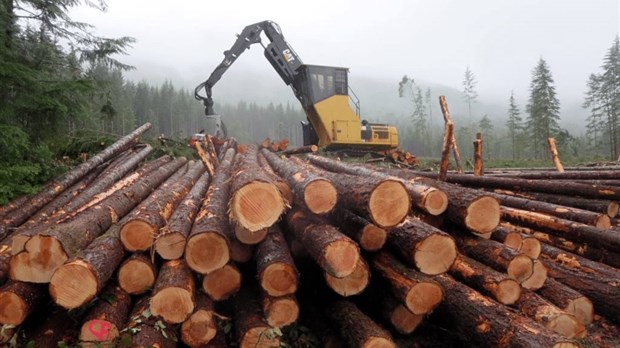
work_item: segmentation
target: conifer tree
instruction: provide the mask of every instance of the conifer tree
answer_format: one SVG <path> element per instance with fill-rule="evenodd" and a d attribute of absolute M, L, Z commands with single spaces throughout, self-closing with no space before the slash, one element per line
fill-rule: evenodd
<path fill-rule="evenodd" d="M 556 94 L 553 77 L 545 60 L 541 57 L 532 73 L 532 80 L 530 86 L 530 95 L 529 102 L 527 106 L 527 116 L 526 123 L 529 134 L 528 135 L 533 152 L 534 158 L 548 158 L 548 151 L 544 150 L 547 138 L 555 136 L 560 128 L 558 122 L 560 118 L 560 104 Z"/>
<path fill-rule="evenodd" d="M 514 92 L 511 92 L 511 95 L 509 101 L 508 118 L 506 124 L 511 141 L 512 157 L 513 161 L 519 157 L 520 142 L 519 139 L 520 138 L 523 126 L 522 122 L 523 122 L 522 118 L 520 115 L 520 111 L 515 101 Z"/>

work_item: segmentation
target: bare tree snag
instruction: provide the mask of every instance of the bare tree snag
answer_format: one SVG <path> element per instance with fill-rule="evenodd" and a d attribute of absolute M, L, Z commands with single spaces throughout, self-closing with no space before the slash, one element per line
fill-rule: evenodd
<path fill-rule="evenodd" d="M 541 261 L 537 260 L 533 260 L 534 263 L 532 275 L 527 279 L 521 283 L 521 286 L 526 289 L 534 291 L 540 289 L 545 283 L 548 278 L 548 273 L 547 269 Z"/>
<path fill-rule="evenodd" d="M 395 348 L 396 346 L 389 332 L 383 328 L 362 312 L 351 302 L 344 300 L 340 300 L 329 305 L 328 316 L 336 326 L 340 328 L 341 335 L 350 347 L 361 347 L 365 348 L 376 347 Z"/>
<path fill-rule="evenodd" d="M 227 208 L 230 196 L 230 175 L 235 153 L 235 149 L 228 149 L 216 171 L 206 196 L 196 217 L 186 244 L 184 257 L 189 267 L 194 271 L 203 274 L 211 272 L 224 266 L 230 259 L 230 241 L 234 237 L 229 225 Z"/>
<path fill-rule="evenodd" d="M 543 325 L 547 328 L 567 338 L 585 338 L 586 332 L 584 325 L 579 322 L 574 315 L 568 313 L 560 309 L 537 294 L 531 291 L 524 290 L 519 299 L 514 305 L 521 313 L 530 318 Z"/>
<path fill-rule="evenodd" d="M 384 251 L 381 251 L 372 258 L 372 266 L 381 276 L 387 280 L 390 285 L 394 297 L 400 301 L 414 314 L 424 314 L 429 313 L 443 300 L 443 292 L 441 287 L 429 277 L 416 271 L 407 268 L 388 253 Z"/>
<path fill-rule="evenodd" d="M 549 137 L 547 140 L 552 158 L 553 163 L 558 173 L 559 172 L 564 172 L 564 169 L 561 163 L 558 153 L 556 145 L 555 140 L 553 137 Z"/>
<path fill-rule="evenodd" d="M 10 261 L 10 278 L 16 280 L 43 283 L 49 282 L 53 273 L 67 260 L 76 255 L 79 251 L 87 246 L 121 217 L 125 215 L 149 194 L 153 188 L 157 186 L 167 178 L 185 162 L 185 158 L 180 158 L 169 163 L 138 180 L 132 185 L 118 191 L 98 204 L 84 211 L 69 221 L 51 226 L 45 231 L 28 239 L 21 250 L 16 248 L 14 239 L 12 251 L 14 255 Z"/>
<path fill-rule="evenodd" d="M 390 296 L 385 296 L 382 301 L 382 312 L 384 317 L 389 321 L 392 326 L 399 334 L 408 335 L 414 332 L 416 328 L 418 328 L 425 318 L 425 314 L 414 314 L 405 306 Z"/>
<path fill-rule="evenodd" d="M 455 237 L 460 251 L 472 258 L 499 271 L 505 271 L 511 279 L 513 279 L 520 283 L 524 282 L 531 277 L 534 271 L 534 264 L 533 260 L 502 244 L 495 241 L 466 236 Z"/>
<path fill-rule="evenodd" d="M 88 312 L 83 321 L 79 336 L 82 346 L 89 345 L 107 347 L 113 347 L 128 318 L 129 313 L 132 307 L 132 301 L 130 295 L 117 286 L 113 282 L 101 292 L 99 300 L 96 303 Z"/>
<path fill-rule="evenodd" d="M 463 173 L 463 169 L 461 164 L 460 155 L 458 147 L 456 140 L 455 132 L 453 132 L 449 140 L 453 151 L 454 157 L 456 164 L 458 173 Z M 445 96 L 440 96 L 439 99 L 440 107 L 446 124 L 453 123 L 450 114 Z"/>
<path fill-rule="evenodd" d="M 196 305 L 194 311 L 183 323 L 181 327 L 181 337 L 183 342 L 192 348 L 197 347 L 202 347 L 212 341 L 218 332 L 217 323 L 214 316 L 215 312 L 213 301 L 205 294 L 201 292 L 196 292 Z"/>
<path fill-rule="evenodd" d="M 146 123 L 129 134 L 123 137 L 93 157 L 58 178 L 51 181 L 35 195 L 28 199 L 28 204 L 23 204 L 20 208 L 5 216 L 0 224 L 0 240 L 4 238 L 8 233 L 8 228 L 15 227 L 23 223 L 36 212 L 52 200 L 63 191 L 74 184 L 91 171 L 115 156 L 131 147 L 137 140 L 139 136 L 151 128 L 151 123 Z"/>
<path fill-rule="evenodd" d="M 341 231 L 354 240 L 359 244 L 361 248 L 367 251 L 376 251 L 381 249 L 384 245 L 387 239 L 387 231 L 384 229 L 377 226 L 365 219 L 357 215 L 346 209 L 339 209 L 330 215 L 330 220 L 339 227 Z"/>
<path fill-rule="evenodd" d="M 176 341 L 178 336 L 178 326 L 167 325 L 163 324 L 162 319 L 152 314 L 149 308 L 150 296 L 143 296 L 137 301 L 132 310 L 124 329 L 122 331 L 126 332 L 120 342 L 130 342 L 129 347 L 134 348 L 150 347 L 167 348 L 173 348 L 177 347 Z"/>
<path fill-rule="evenodd" d="M 552 278 L 548 278 L 544 286 L 538 289 L 537 293 L 566 312 L 574 315 L 581 324 L 586 325 L 590 324 L 593 320 L 594 316 L 594 308 L 592 302 L 586 297 L 577 291 L 559 282 Z"/>
<path fill-rule="evenodd" d="M 232 300 L 234 311 L 234 321 L 236 332 L 237 341 L 240 348 L 270 348 L 279 346 L 279 340 L 274 334 L 270 332 L 271 329 L 265 321 L 259 301 L 255 294 L 247 289 L 242 289 Z"/>
<path fill-rule="evenodd" d="M 161 229 L 155 240 L 154 249 L 163 259 L 168 260 L 178 259 L 182 257 L 186 245 L 186 241 L 191 229 L 194 219 L 197 214 L 203 199 L 207 191 L 211 177 L 208 173 L 204 173 L 197 181 L 189 192 L 174 211 L 170 217 L 167 224 Z"/>
<path fill-rule="evenodd" d="M 283 327 L 294 323 L 298 320 L 300 312 L 298 303 L 296 297 L 292 294 L 279 297 L 273 297 L 263 292 L 262 303 L 263 312 L 268 325 L 272 327 Z"/>
<path fill-rule="evenodd" d="M 222 301 L 227 299 L 231 296 L 235 294 L 240 290 L 242 281 L 242 275 L 238 268 L 233 263 L 229 263 L 221 268 L 203 276 L 202 283 L 202 289 L 207 294 L 215 301 Z"/>
<path fill-rule="evenodd" d="M 293 202 L 295 206 L 307 208 L 310 212 L 320 215 L 330 213 L 336 205 L 338 198 L 338 193 L 331 181 L 321 176 L 304 169 L 292 161 L 281 159 L 276 155 L 262 149 L 261 153 L 269 163 L 272 168 L 281 176 L 286 179 L 293 191 Z"/>
<path fill-rule="evenodd" d="M 445 290 L 444 307 L 447 313 L 446 319 L 455 325 L 456 330 L 470 342 L 481 346 L 504 347 L 542 347 L 565 348 L 577 348 L 581 346 L 577 343 L 565 338 L 530 319 L 516 313 L 505 306 L 493 301 L 470 288 L 456 281 L 447 275 L 439 275 L 434 278 Z"/>
<path fill-rule="evenodd" d="M 138 295 L 143 294 L 152 288 L 157 278 L 158 270 L 146 254 L 138 253 L 134 253 L 119 266 L 118 271 L 118 281 L 119 285 L 123 290 L 132 295 Z"/>
<path fill-rule="evenodd" d="M 351 274 L 354 270 L 360 257 L 359 252 L 359 248 L 355 242 L 343 234 L 336 228 L 328 224 L 325 220 L 312 219 L 307 216 L 300 210 L 293 210 L 287 216 L 287 224 L 296 237 L 304 246 L 308 252 L 318 265 L 325 271 L 336 277 L 344 277 Z"/>
<path fill-rule="evenodd" d="M 256 258 L 258 281 L 261 288 L 269 295 L 275 297 L 287 295 L 297 292 L 299 276 L 285 239 L 277 224 L 268 229 L 270 230 L 265 240 L 259 244 L 256 250 Z"/>
<path fill-rule="evenodd" d="M 579 242 L 588 244 L 614 252 L 620 252 L 620 234 L 609 233 L 609 231 L 580 223 L 551 216 L 544 214 L 502 206 L 501 211 L 502 218 L 510 222 L 532 228 L 540 229 L 551 234 Z"/>
<path fill-rule="evenodd" d="M 323 272 L 324 277 L 327 284 L 332 290 L 343 297 L 347 297 L 359 294 L 364 291 L 370 282 L 371 273 L 368 265 L 364 259 L 360 258 L 353 272 L 349 275 L 341 278 L 337 278 L 326 272 Z"/>
<path fill-rule="evenodd" d="M 193 275 L 184 260 L 171 260 L 163 264 L 160 269 L 150 302 L 150 309 L 153 315 L 162 317 L 166 322 L 174 324 L 183 323 L 194 310 L 195 302 L 194 300 L 196 287 Z"/>
<path fill-rule="evenodd" d="M 481 176 L 484 174 L 483 167 L 483 141 L 481 133 L 477 133 L 476 139 L 473 143 L 474 147 L 474 176 Z"/>
<path fill-rule="evenodd" d="M 450 269 L 450 275 L 476 290 L 488 295 L 500 303 L 508 305 L 513 304 L 518 300 L 521 293 L 521 288 L 518 282 L 495 270 L 481 263 L 463 255 L 459 254 L 456 260 Z"/>
<path fill-rule="evenodd" d="M 449 168 L 450 158 L 450 152 L 452 145 L 452 141 L 451 141 L 454 136 L 454 124 L 450 121 L 445 122 L 444 134 L 441 159 L 440 168 L 437 178 L 440 181 L 445 181 L 447 177 L 447 173 Z"/>
<path fill-rule="evenodd" d="M 118 236 L 120 225 L 114 223 L 106 233 L 96 239 L 88 246 L 54 272 L 50 281 L 49 290 L 51 296 L 55 303 L 66 309 L 78 308 L 86 304 L 95 297 L 109 280 L 126 255 Z"/>
<path fill-rule="evenodd" d="M 401 224 L 391 230 L 388 235 L 388 245 L 393 249 L 397 251 L 400 256 L 417 269 L 424 274 L 433 275 L 444 273 L 448 270 L 456 258 L 457 252 L 456 244 L 454 240 L 450 235 L 423 222 L 416 219 L 408 218 Z"/>
<path fill-rule="evenodd" d="M 17 326 L 21 325 L 26 319 L 46 298 L 45 288 L 39 284 L 11 281 L 0 287 L 0 324 L 7 324 Z"/>
<path fill-rule="evenodd" d="M 258 165 L 257 154 L 258 154 L 256 145 L 250 145 L 245 153 L 237 155 L 231 180 L 231 197 L 229 209 L 229 216 L 230 220 L 239 224 L 252 232 L 269 227 L 275 223 L 284 211 L 285 205 L 280 192 L 271 179 Z"/>
<path fill-rule="evenodd" d="M 253 232 L 242 226 L 236 223 L 233 228 L 235 236 L 237 240 L 244 244 L 252 245 L 256 245 L 262 242 L 266 237 L 269 231 L 269 228 L 264 228 Z"/>
<path fill-rule="evenodd" d="M 283 155 L 288 156 L 297 154 L 312 153 L 316 153 L 318 150 L 318 146 L 314 145 L 308 145 L 306 146 L 302 146 L 285 150 L 282 153 Z"/>
<path fill-rule="evenodd" d="M 188 170 L 179 179 L 173 176 L 161 185 L 146 199 L 135 208 L 125 220 L 121 227 L 120 234 L 120 238 L 126 250 L 130 252 L 146 251 L 152 247 L 154 241 L 160 230 L 166 223 L 178 205 L 201 175 L 205 172 L 205 168 L 201 162 L 191 162 Z"/>

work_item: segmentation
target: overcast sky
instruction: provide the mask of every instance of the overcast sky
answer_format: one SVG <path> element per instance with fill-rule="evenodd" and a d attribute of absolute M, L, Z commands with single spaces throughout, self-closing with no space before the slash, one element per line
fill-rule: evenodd
<path fill-rule="evenodd" d="M 101 36 L 133 36 L 138 41 L 122 61 L 136 66 L 139 71 L 132 76 L 142 76 L 141 72 L 157 70 L 159 80 L 166 78 L 194 85 L 204 80 L 223 57 L 222 52 L 233 44 L 235 37 L 246 25 L 268 19 L 280 24 L 285 37 L 305 63 L 349 67 L 352 74 L 395 80 L 395 86 L 404 73 L 418 79 L 462 89 L 461 85 L 466 67 L 470 67 L 478 82 L 478 92 L 481 98 L 507 98 L 513 88 L 523 101 L 527 99 L 532 70 L 541 56 L 550 66 L 561 101 L 573 98 L 581 103 L 588 75 L 599 71 L 603 58 L 620 29 L 620 0 L 612 0 L 362 0 L 264 1 L 202 0 L 107 0 L 109 8 L 105 14 L 86 7 L 73 11 L 73 18 L 94 24 Z M 277 76 L 262 55 L 262 47 L 256 46 L 239 59 L 231 69 L 238 72 L 249 71 Z"/>

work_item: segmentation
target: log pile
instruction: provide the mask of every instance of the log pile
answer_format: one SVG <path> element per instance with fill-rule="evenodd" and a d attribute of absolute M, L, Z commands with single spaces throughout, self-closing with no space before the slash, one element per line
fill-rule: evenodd
<path fill-rule="evenodd" d="M 257 145 L 237 146 L 235 140 L 220 143 L 217 155 L 210 156 L 211 172 L 201 162 L 163 157 L 142 163 L 146 149 L 135 147 L 143 126 L 77 172 L 54 180 L 56 191 L 16 200 L 0 208 L 4 237 L 0 242 L 0 345 L 58 344 L 92 346 L 227 347 L 320 346 L 383 347 L 441 345 L 452 339 L 451 345 L 561 347 L 597 346 L 611 347 L 620 343 L 620 236 L 613 231 L 617 197 L 612 184 L 619 176 L 576 175 L 572 170 L 535 179 L 525 178 L 448 174 L 444 183 L 428 173 L 349 164 L 310 154 L 285 158 Z M 541 188 L 563 178 L 585 181 L 572 184 L 564 196 Z M 584 183 L 590 180 L 605 180 L 606 186 Z M 583 193 L 572 201 L 575 192 Z"/>

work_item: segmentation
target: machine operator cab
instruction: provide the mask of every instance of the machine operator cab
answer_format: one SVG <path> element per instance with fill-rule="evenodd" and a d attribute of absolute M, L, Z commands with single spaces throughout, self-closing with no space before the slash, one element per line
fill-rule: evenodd
<path fill-rule="evenodd" d="M 295 77 L 296 93 L 301 102 L 308 117 L 308 122 L 302 122 L 304 139 L 304 145 L 316 144 L 333 148 L 345 148 L 351 145 L 370 146 L 374 148 L 382 148 L 389 149 L 398 147 L 398 138 L 396 129 L 387 125 L 377 124 L 371 124 L 366 121 L 362 122 L 357 114 L 352 109 L 349 103 L 348 86 L 348 68 L 311 65 L 301 65 L 298 69 Z"/>

